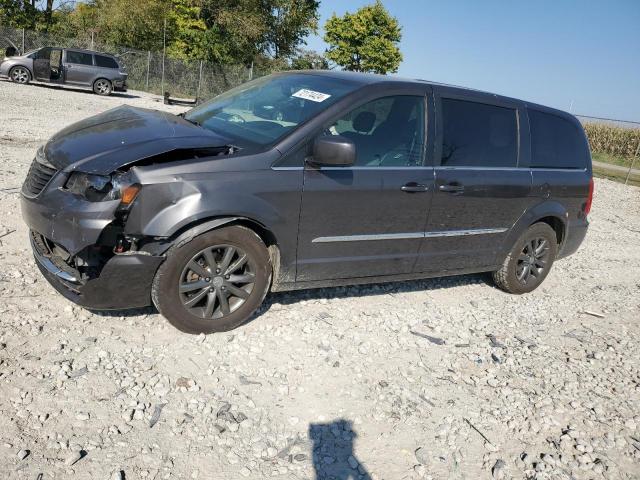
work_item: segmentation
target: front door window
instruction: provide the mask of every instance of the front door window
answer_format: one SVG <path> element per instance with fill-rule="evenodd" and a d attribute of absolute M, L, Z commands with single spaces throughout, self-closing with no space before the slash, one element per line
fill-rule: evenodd
<path fill-rule="evenodd" d="M 356 166 L 377 167 L 407 167 L 423 165 L 424 131 L 424 98 L 416 96 L 394 96 L 381 98 L 367 103 L 357 108 L 338 120 L 329 128 L 327 133 L 333 135 L 341 135 L 353 141 L 356 146 Z"/>

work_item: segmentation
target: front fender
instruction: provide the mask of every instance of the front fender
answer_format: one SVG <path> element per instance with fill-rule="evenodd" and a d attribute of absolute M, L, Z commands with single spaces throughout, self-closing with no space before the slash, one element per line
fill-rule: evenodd
<path fill-rule="evenodd" d="M 125 233 L 150 237 L 170 237 L 186 227 L 203 220 L 222 217 L 227 218 L 248 218 L 271 230 L 272 226 L 285 223 L 285 217 L 267 199 L 258 194 L 241 192 L 242 178 L 224 183 L 200 181 L 183 181 L 150 185 L 144 185 L 131 211 L 125 227 Z"/>
<path fill-rule="evenodd" d="M 150 238 L 163 243 L 173 243 L 176 236 L 186 230 L 204 223 L 206 229 L 215 228 L 231 221 L 238 221 L 255 225 L 258 229 L 269 233 L 279 250 L 280 276 L 283 282 L 295 280 L 298 225 L 302 194 L 302 170 L 275 171 L 269 168 L 250 168 L 236 171 L 222 170 L 222 160 L 217 170 L 185 173 L 198 165 L 162 168 L 144 167 L 132 169 L 137 182 L 141 184 L 142 188 L 132 207 L 125 226 L 125 234 Z M 229 166 L 241 159 L 229 159 Z"/>

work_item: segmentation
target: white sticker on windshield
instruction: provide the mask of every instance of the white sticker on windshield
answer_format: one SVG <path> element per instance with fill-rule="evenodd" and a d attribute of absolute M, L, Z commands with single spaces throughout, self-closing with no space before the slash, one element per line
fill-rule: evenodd
<path fill-rule="evenodd" d="M 301 89 L 293 94 L 292 97 L 294 97 L 312 101 L 315 102 L 322 102 L 331 97 L 331 95 L 306 89 Z"/>

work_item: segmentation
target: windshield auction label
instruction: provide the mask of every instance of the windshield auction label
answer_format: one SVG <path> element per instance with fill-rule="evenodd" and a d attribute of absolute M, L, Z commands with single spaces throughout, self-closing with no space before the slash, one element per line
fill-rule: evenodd
<path fill-rule="evenodd" d="M 306 89 L 301 89 L 293 94 L 292 97 L 294 97 L 312 101 L 315 102 L 322 102 L 331 97 L 331 95 Z"/>

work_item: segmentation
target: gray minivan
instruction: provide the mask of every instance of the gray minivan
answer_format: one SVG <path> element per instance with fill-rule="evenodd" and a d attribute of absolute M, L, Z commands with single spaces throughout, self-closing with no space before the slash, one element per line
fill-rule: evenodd
<path fill-rule="evenodd" d="M 338 71 L 307 71 L 275 74 L 246 83 L 180 115 L 123 105 L 62 129 L 37 151 L 22 189 L 21 205 L 37 265 L 50 283 L 68 299 L 92 309 L 119 309 L 154 305 L 178 329 L 195 334 L 229 330 L 249 319 L 270 292 L 492 271 L 496 285 L 510 293 L 530 293 L 544 281 L 555 260 L 574 254 L 586 236 L 593 193 L 592 164 L 587 138 L 578 120 L 568 113 L 511 98 L 436 83 Z"/>
<path fill-rule="evenodd" d="M 0 76 L 9 77 L 13 82 L 25 84 L 32 81 L 60 84 L 92 88 L 95 93 L 101 95 L 110 95 L 112 91 L 126 91 L 127 87 L 126 83 L 127 75 L 117 59 L 111 55 L 87 50 L 52 47 L 45 47 L 38 50 L 32 51 L 20 56 L 5 57 L 0 65 Z"/>

